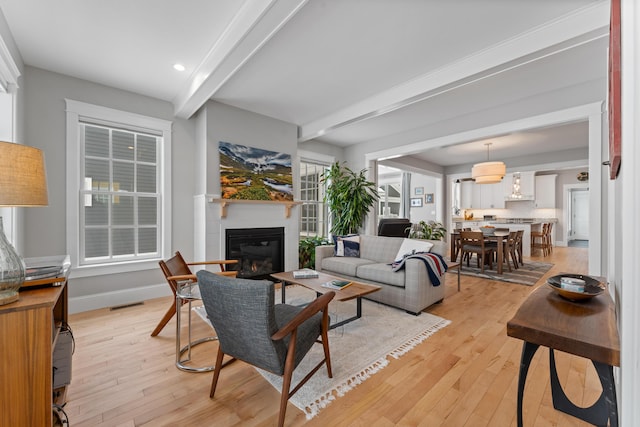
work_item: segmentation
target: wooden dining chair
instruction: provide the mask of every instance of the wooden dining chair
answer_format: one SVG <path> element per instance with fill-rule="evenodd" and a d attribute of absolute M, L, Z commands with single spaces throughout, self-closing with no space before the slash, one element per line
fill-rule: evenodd
<path fill-rule="evenodd" d="M 524 230 L 517 230 L 516 241 L 516 252 L 519 264 L 522 266 L 524 265 L 523 258 L 523 242 Z"/>
<path fill-rule="evenodd" d="M 547 235 L 548 223 L 543 223 L 540 231 L 531 231 L 531 250 L 532 254 L 535 249 L 539 249 L 543 252 L 543 256 L 547 256 L 545 241 L 545 236 Z"/>
<path fill-rule="evenodd" d="M 547 224 L 547 229 L 545 235 L 545 243 L 547 254 L 548 255 L 550 255 L 552 251 L 553 247 L 552 237 L 551 234 L 553 226 L 553 225 L 552 221 Z"/>
<path fill-rule="evenodd" d="M 509 271 L 512 272 L 511 265 L 512 263 L 515 269 L 519 268 L 518 264 L 517 255 L 517 251 L 516 247 L 517 243 L 517 231 L 510 231 L 508 236 L 503 239 L 503 258 L 507 265 Z"/>
<path fill-rule="evenodd" d="M 461 248 L 460 235 L 458 232 L 458 234 L 454 236 L 452 234 L 452 245 L 454 245 L 454 258 L 451 260 L 456 262 L 461 251 Z M 471 227 L 466 227 L 461 229 L 459 230 L 461 231 L 471 231 Z M 461 258 L 461 262 L 465 261 Z"/>
<path fill-rule="evenodd" d="M 486 244 L 483 233 L 479 231 L 461 231 L 460 236 L 460 242 L 462 253 L 462 260 L 467 259 L 467 266 L 469 266 L 472 254 L 476 254 L 477 262 L 478 267 L 482 269 L 481 270 L 484 274 L 485 263 L 489 263 L 489 268 L 493 269 L 493 259 L 495 248 Z"/>
<path fill-rule="evenodd" d="M 152 337 L 156 337 L 176 313 L 176 303 L 175 298 L 179 283 L 189 282 L 193 283 L 197 282 L 196 275 L 191 271 L 190 266 L 203 265 L 215 265 L 219 266 L 220 271 L 216 273 L 225 276 L 236 277 L 237 271 L 227 271 L 225 266 L 237 263 L 237 260 L 224 260 L 208 261 L 187 263 L 179 251 L 177 251 L 174 256 L 165 261 L 163 260 L 159 261 L 160 267 L 173 293 L 174 299 L 171 305 L 156 327 L 151 334 Z M 188 302 L 185 298 L 182 301 L 183 305 Z"/>

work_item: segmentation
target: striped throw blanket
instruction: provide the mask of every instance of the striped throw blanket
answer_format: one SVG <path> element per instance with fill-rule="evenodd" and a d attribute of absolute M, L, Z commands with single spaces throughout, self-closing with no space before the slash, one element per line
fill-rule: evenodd
<path fill-rule="evenodd" d="M 447 271 L 448 267 L 442 256 L 436 253 L 420 252 L 407 254 L 402 260 L 391 264 L 392 268 L 394 272 L 404 268 L 404 265 L 407 259 L 413 258 L 422 260 L 425 264 L 428 274 L 433 286 L 439 286 L 441 283 L 441 277 Z"/>

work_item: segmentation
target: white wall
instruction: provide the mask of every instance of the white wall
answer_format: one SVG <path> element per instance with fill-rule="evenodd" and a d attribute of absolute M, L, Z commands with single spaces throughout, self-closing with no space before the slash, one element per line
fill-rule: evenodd
<path fill-rule="evenodd" d="M 221 141 L 290 154 L 293 162 L 294 184 L 299 182 L 297 159 L 297 126 L 281 121 L 219 103 L 209 101 L 198 114 L 207 125 L 204 134 L 206 141 L 198 141 L 198 158 L 206 158 L 206 167 L 197 178 L 206 182 L 206 193 L 195 195 L 194 208 L 196 212 L 196 228 L 201 235 L 197 239 L 196 257 L 200 259 L 223 259 L 225 254 L 225 230 L 233 228 L 250 228 L 285 227 L 285 269 L 289 270 L 298 268 L 299 207 L 292 208 L 290 217 L 286 218 L 284 204 L 229 204 L 226 217 L 222 217 L 219 203 L 209 203 L 210 196 L 220 197 L 219 153 L 217 144 Z M 294 188 L 296 199 L 299 195 L 299 188 Z M 198 131 L 198 137 L 204 136 Z"/>
<path fill-rule="evenodd" d="M 172 238 L 174 250 L 181 250 L 188 259 L 192 258 L 193 238 L 193 197 L 194 179 L 193 163 L 195 156 L 194 146 L 195 130 L 192 122 L 173 117 L 173 107 L 170 103 L 31 67 L 25 67 L 25 98 L 24 121 L 27 125 L 25 131 L 25 140 L 28 144 L 43 149 L 45 156 L 49 196 L 49 207 L 25 209 L 25 235 L 24 256 L 31 257 L 66 254 L 66 186 L 65 143 L 66 139 L 65 98 L 85 102 L 173 121 L 173 149 L 172 153 L 173 171 L 172 183 L 173 193 Z M 150 270 L 81 278 L 71 278 L 69 284 L 70 312 L 137 301 L 171 293 L 158 267 Z"/>
<path fill-rule="evenodd" d="M 442 203 L 441 179 L 416 173 L 411 173 L 411 188 L 410 192 L 411 198 L 418 198 L 422 199 L 422 207 L 411 207 L 410 212 L 410 219 L 412 223 L 417 223 L 421 221 L 441 221 L 441 215 L 438 214 Z M 434 194 L 434 203 L 426 204 L 426 194 Z M 415 188 L 421 187 L 423 192 L 421 195 L 416 195 Z"/>

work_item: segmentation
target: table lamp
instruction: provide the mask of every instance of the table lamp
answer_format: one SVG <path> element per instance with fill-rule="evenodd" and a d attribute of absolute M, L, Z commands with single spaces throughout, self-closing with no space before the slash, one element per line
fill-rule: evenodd
<path fill-rule="evenodd" d="M 46 206 L 48 202 L 44 157 L 41 150 L 31 147 L 19 144 L 0 141 L 0 207 L 19 207 Z M 25 268 L 23 260 L 6 237 L 3 230 L 2 217 L 0 217 L 0 306 L 19 300 L 19 290 L 24 281 L 25 275 Z"/>

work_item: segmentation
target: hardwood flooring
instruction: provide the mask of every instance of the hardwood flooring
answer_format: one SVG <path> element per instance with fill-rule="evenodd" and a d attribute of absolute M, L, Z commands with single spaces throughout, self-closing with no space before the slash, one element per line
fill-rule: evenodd
<path fill-rule="evenodd" d="M 533 288 L 543 285 L 547 277 L 564 272 L 587 272 L 587 249 L 555 247 L 551 256 L 530 259 L 554 263 L 554 267 L 533 287 L 461 276 L 461 292 L 457 292 L 456 273 L 446 275 L 446 300 L 425 310 L 452 321 L 451 325 L 440 331 L 399 359 L 392 359 L 387 367 L 342 397 L 336 399 L 316 417 L 308 421 L 296 407 L 289 403 L 285 422 L 287 426 L 361 426 L 374 427 L 397 426 L 515 426 L 517 379 L 522 342 L 506 336 L 506 323 Z M 140 305 L 114 310 L 104 309 L 72 315 L 69 321 L 75 337 L 72 378 L 65 408 L 72 426 L 269 426 L 276 425 L 280 394 L 252 368 L 241 362 L 231 364 L 222 371 L 215 400 L 208 399 L 211 373 L 186 373 L 175 368 L 175 318 L 155 339 L 148 336 L 171 302 L 171 298 L 159 298 Z M 524 413 L 525 426 L 578 426 L 589 425 L 552 409 L 548 370 L 548 350 L 540 349 L 532 362 L 525 392 Z M 557 357 L 559 376 L 568 396 L 576 403 L 584 406 L 593 403 L 601 390 L 595 370 L 587 360 L 561 353 Z M 194 350 L 194 362 L 206 364 L 213 360 L 217 343 L 207 343 Z M 199 319 L 194 319 L 193 337 L 205 336 L 211 330 Z"/>

